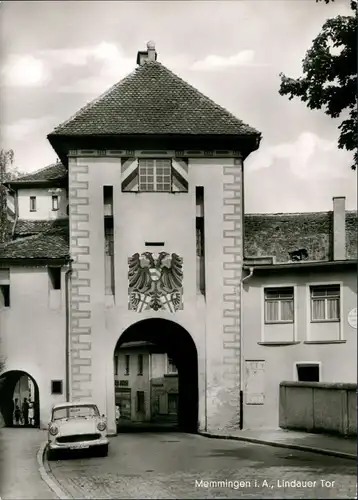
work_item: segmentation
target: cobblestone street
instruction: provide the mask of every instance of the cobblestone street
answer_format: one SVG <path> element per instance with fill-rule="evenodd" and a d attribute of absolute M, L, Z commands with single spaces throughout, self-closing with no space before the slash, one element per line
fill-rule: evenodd
<path fill-rule="evenodd" d="M 109 455 L 106 459 L 89 456 L 68 456 L 50 463 L 51 470 L 61 487 L 73 498 L 217 498 L 354 498 L 356 494 L 356 461 L 310 453 L 228 440 L 214 440 L 199 436 L 179 433 L 135 433 L 121 435 L 111 438 Z M 307 486 L 292 483 L 287 487 L 286 481 L 292 482 L 305 481 Z M 232 482 L 218 485 L 209 482 Z"/>

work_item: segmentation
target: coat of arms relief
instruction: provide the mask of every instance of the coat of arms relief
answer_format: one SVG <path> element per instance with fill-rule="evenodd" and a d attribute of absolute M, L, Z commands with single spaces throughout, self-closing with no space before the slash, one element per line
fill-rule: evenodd
<path fill-rule="evenodd" d="M 182 285 L 183 275 L 183 259 L 174 253 L 170 254 L 166 252 L 155 253 L 145 252 L 141 254 L 137 253 L 128 259 L 129 269 L 128 275 L 129 281 L 129 309 L 138 312 L 145 310 L 166 310 L 172 312 L 183 309 L 183 303 L 182 299 L 183 291 Z"/>

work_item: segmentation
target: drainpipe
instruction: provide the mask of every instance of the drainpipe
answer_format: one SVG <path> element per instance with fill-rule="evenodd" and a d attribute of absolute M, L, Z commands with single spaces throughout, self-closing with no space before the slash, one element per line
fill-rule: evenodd
<path fill-rule="evenodd" d="M 244 348 L 243 339 L 244 335 L 243 334 L 243 320 L 244 308 L 242 307 L 243 299 L 243 283 L 249 280 L 253 275 L 254 271 L 254 267 L 249 267 L 249 274 L 243 278 L 242 277 L 241 284 L 241 304 L 240 327 L 240 354 L 241 352 L 240 359 L 240 409 L 239 407 L 240 415 L 240 430 L 244 429 L 243 428 L 243 380 L 244 374 L 243 365 L 244 367 L 243 358 Z"/>
<path fill-rule="evenodd" d="M 66 310 L 66 326 L 65 349 L 65 356 L 66 378 L 66 402 L 70 402 L 70 281 L 73 270 L 72 267 L 72 259 L 69 263 L 69 268 L 65 274 L 65 292 L 66 298 L 65 302 Z"/>

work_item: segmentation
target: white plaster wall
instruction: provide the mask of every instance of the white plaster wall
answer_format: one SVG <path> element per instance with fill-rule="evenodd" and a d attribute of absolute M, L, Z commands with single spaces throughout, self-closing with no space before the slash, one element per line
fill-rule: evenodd
<path fill-rule="evenodd" d="M 321 362 L 321 382 L 344 382 L 357 383 L 357 332 L 348 323 L 347 317 L 350 310 L 357 305 L 357 274 L 349 270 L 338 273 L 333 271 L 317 272 L 301 269 L 296 273 L 289 273 L 273 276 L 253 276 L 245 285 L 243 295 L 243 354 L 245 360 L 265 360 L 264 390 L 265 394 L 265 405 L 244 405 L 244 428 L 278 427 L 279 395 L 279 385 L 281 381 L 295 380 L 295 362 Z M 272 286 L 281 285 L 295 282 L 297 293 L 295 299 L 297 345 L 277 346 L 265 346 L 257 344 L 262 341 L 261 332 L 263 323 L 262 286 Z M 310 337 L 309 332 L 310 325 L 309 290 L 306 283 L 315 284 L 328 283 L 343 283 L 341 296 L 343 313 L 341 319 L 342 337 L 346 343 L 304 344 L 305 340 L 316 340 L 318 335 L 322 341 L 332 339 L 330 324 L 324 323 L 315 323 L 315 338 Z"/>
<path fill-rule="evenodd" d="M 50 290 L 47 268 L 25 268 L 11 267 L 10 272 L 10 307 L 0 309 L 0 335 L 1 355 L 6 359 L 5 371 L 21 370 L 31 375 L 38 384 L 40 399 L 40 412 L 41 426 L 46 427 L 49 420 L 52 405 L 65 401 L 65 301 L 64 270 L 62 276 L 62 285 L 61 290 Z M 63 395 L 51 395 L 51 380 L 63 380 Z M 51 294 L 56 294 L 62 296 L 56 302 L 58 308 L 51 308 Z"/>
<path fill-rule="evenodd" d="M 24 188 L 18 190 L 18 203 L 19 217 L 20 219 L 41 220 L 51 220 L 67 216 L 66 208 L 68 203 L 66 189 L 62 188 L 60 192 L 53 193 L 49 192 L 48 188 Z M 53 211 L 52 208 L 52 196 L 53 194 L 58 196 L 58 202 L 59 210 Z M 36 196 L 36 206 L 37 210 L 34 212 L 30 211 L 30 196 Z"/>

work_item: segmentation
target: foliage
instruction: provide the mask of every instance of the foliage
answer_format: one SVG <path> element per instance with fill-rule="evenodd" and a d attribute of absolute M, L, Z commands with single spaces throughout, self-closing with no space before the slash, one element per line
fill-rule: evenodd
<path fill-rule="evenodd" d="M 354 14 L 349 16 L 339 16 L 326 20 L 319 34 L 314 40 L 303 61 L 303 76 L 295 79 L 280 73 L 281 83 L 279 91 L 280 95 L 288 95 L 290 100 L 294 97 L 300 98 L 311 109 L 321 109 L 332 118 L 345 117 L 338 127 L 340 131 L 338 142 L 338 148 L 354 152 L 354 161 L 351 169 L 355 169 L 358 161 L 358 136 L 357 129 L 358 125 L 357 108 L 357 0 L 351 0 L 350 5 Z M 323 0 L 327 4 L 333 0 Z"/>
<path fill-rule="evenodd" d="M 13 150 L 7 150 L 1 149 L 0 152 L 0 244 L 4 243 L 7 239 L 8 233 L 7 203 L 7 189 L 4 185 L 4 183 L 11 179 L 13 174 L 11 168 L 13 166 L 14 158 L 14 154 Z"/>

